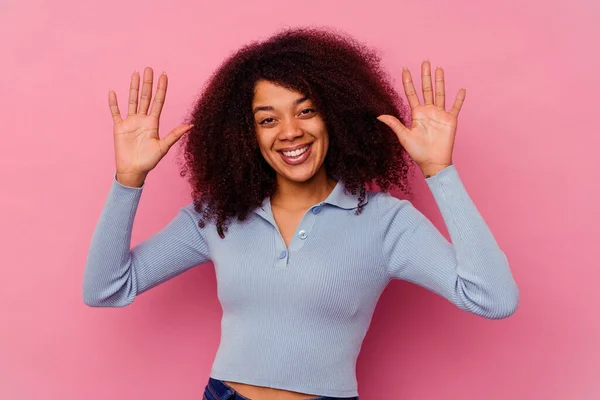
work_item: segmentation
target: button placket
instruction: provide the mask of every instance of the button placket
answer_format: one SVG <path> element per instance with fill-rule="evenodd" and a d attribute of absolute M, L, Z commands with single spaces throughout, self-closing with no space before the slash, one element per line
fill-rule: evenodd
<path fill-rule="evenodd" d="M 307 241 L 309 237 L 315 221 L 317 219 L 317 215 L 311 210 L 307 210 L 301 221 L 298 226 L 296 231 L 290 243 L 288 250 L 290 252 L 299 250 Z"/>
<path fill-rule="evenodd" d="M 289 251 L 285 248 L 285 244 L 279 232 L 275 228 L 276 242 L 276 249 L 280 249 L 276 255 L 274 263 L 274 268 L 284 268 L 288 265 L 289 257 Z"/>
<path fill-rule="evenodd" d="M 268 201 L 258 214 L 271 224 L 275 232 L 276 252 L 274 259 L 274 268 L 286 268 L 289 262 L 291 252 L 299 250 L 305 243 L 312 229 L 318 214 L 322 211 L 323 203 L 318 204 L 305 212 L 290 243 L 286 248 L 286 246 L 282 236 L 274 219 L 270 205 L 270 201 Z"/>
<path fill-rule="evenodd" d="M 273 235 L 275 250 L 275 254 L 274 259 L 273 268 L 281 269 L 286 267 L 288 263 L 289 259 L 289 255 L 290 251 L 286 246 L 282 236 L 280 232 L 273 216 L 269 198 L 263 203 L 263 205 L 258 212 L 258 215 L 262 217 L 266 221 L 270 224 L 273 230 Z"/>

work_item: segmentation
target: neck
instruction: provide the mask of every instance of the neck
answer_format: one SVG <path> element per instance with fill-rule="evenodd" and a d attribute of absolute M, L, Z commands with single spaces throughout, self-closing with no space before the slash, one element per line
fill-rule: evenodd
<path fill-rule="evenodd" d="M 306 209 L 326 199 L 332 191 L 338 182 L 327 174 L 323 167 L 311 178 L 304 182 L 296 182 L 288 180 L 279 175 L 277 178 L 277 188 L 275 192 L 271 197 L 271 205 L 291 210 L 297 210 Z"/>

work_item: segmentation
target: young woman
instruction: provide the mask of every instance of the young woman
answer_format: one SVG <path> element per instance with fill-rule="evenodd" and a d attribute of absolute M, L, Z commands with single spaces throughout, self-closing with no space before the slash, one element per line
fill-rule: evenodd
<path fill-rule="evenodd" d="M 506 318 L 515 312 L 520 295 L 507 260 L 462 183 L 452 159 L 458 116 L 466 94 L 461 88 L 451 106 L 446 104 L 443 69 L 424 61 L 421 68 L 423 102 L 419 100 L 408 68 L 401 73 L 410 111 L 392 87 L 375 51 L 342 34 L 316 29 L 289 29 L 261 42 L 250 43 L 231 56 L 214 72 L 187 121 L 161 139 L 157 131 L 166 93 L 168 76 L 161 74 L 151 108 L 153 70 L 146 68 L 139 98 L 140 75 L 132 74 L 127 117 L 122 119 L 114 91 L 109 93 L 109 104 L 114 123 L 116 174 L 90 245 L 83 285 L 83 301 L 92 307 L 119 307 L 129 305 L 137 295 L 195 266 L 212 260 L 216 272 L 219 300 L 223 310 L 220 343 L 204 394 L 204 399 L 359 399 L 354 367 L 380 293 L 392 279 L 404 279 L 431 290 L 463 310 L 490 319 Z M 189 172 L 193 201 L 182 207 L 165 228 L 130 249 L 131 228 L 147 175 L 183 135 L 184 175 Z M 388 192 L 394 186 L 408 191 L 408 173 L 415 164 L 422 173 L 438 205 L 452 240 L 451 244 L 410 201 L 393 198 Z"/>

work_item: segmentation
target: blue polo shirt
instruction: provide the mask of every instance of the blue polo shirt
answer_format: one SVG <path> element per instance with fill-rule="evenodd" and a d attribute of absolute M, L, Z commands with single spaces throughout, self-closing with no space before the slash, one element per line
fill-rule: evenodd
<path fill-rule="evenodd" d="M 307 209 L 287 248 L 275 222 L 268 197 L 244 222 L 232 220 L 224 239 L 218 236 L 213 223 L 198 228 L 199 214 L 193 209 L 193 202 L 181 207 L 168 225 L 130 249 L 133 222 L 144 186 L 137 188 L 122 185 L 113 177 L 112 185 L 91 240 L 84 273 L 83 298 L 87 305 L 95 307 L 121 307 L 132 303 L 136 296 L 189 269 L 211 261 L 216 273 L 218 298 L 222 307 L 221 339 L 210 374 L 212 378 L 326 396 L 341 397 L 358 396 L 356 361 L 378 299 L 388 283 L 395 278 L 415 283 L 443 297 L 462 310 L 490 319 L 505 318 L 514 313 L 518 305 L 519 291 L 511 273 L 508 261 L 464 187 L 455 166 L 451 165 L 426 180 L 448 229 L 452 243 L 408 200 L 400 200 L 387 193 L 368 191 L 361 214 L 355 215 L 359 198 L 346 192 L 340 180 L 327 198 Z"/>

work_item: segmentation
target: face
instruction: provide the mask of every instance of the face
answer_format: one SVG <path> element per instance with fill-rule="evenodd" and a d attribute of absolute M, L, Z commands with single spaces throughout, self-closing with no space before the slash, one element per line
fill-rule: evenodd
<path fill-rule="evenodd" d="M 328 148 L 328 135 L 324 121 L 320 113 L 316 108 L 313 102 L 302 93 L 284 88 L 266 80 L 261 80 L 256 83 L 252 106 L 256 133 L 261 153 L 267 162 L 276 172 L 279 180 L 286 180 L 294 182 L 306 182 L 312 178 L 318 173 L 324 173 L 324 161 Z"/>

